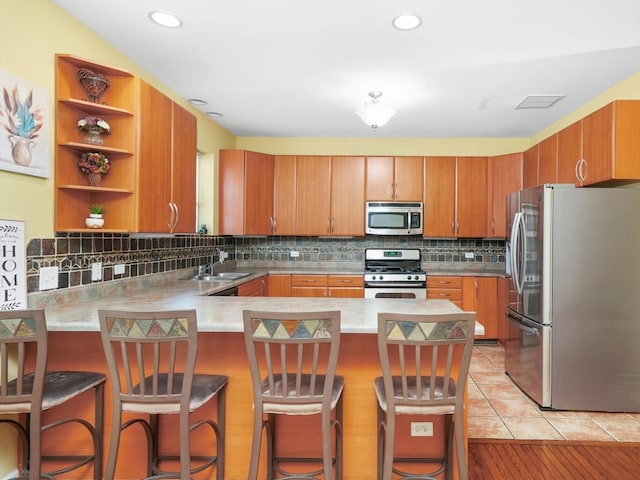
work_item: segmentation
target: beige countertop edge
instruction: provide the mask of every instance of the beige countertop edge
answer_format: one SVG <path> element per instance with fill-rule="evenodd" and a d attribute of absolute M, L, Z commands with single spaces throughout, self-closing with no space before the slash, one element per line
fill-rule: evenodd
<path fill-rule="evenodd" d="M 377 314 L 383 312 L 407 312 L 425 314 L 457 313 L 462 311 L 448 300 L 379 299 L 276 297 L 211 297 L 185 293 L 179 294 L 169 294 L 167 287 L 160 287 L 157 291 L 112 297 L 99 298 L 72 305 L 50 307 L 46 309 L 47 326 L 52 331 L 99 332 L 98 309 L 145 311 L 195 309 L 198 317 L 198 329 L 203 332 L 242 332 L 243 328 L 242 314 L 243 310 L 284 311 L 310 311 L 339 310 L 341 314 L 341 332 L 346 333 L 360 333 L 375 334 L 377 330 Z M 475 335 L 484 334 L 484 326 L 476 324 Z"/>

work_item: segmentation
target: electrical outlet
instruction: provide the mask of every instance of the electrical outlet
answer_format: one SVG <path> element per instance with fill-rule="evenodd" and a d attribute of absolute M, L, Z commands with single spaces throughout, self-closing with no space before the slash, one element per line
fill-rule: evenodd
<path fill-rule="evenodd" d="M 117 275 L 121 275 L 125 273 L 125 265 L 123 264 L 118 264 L 114 266 L 114 274 Z"/>
<path fill-rule="evenodd" d="M 291 252 L 290 250 L 290 256 L 291 258 L 295 258 L 299 257 L 300 254 L 299 251 L 292 250 Z"/>
<path fill-rule="evenodd" d="M 39 273 L 39 290 L 42 291 L 43 290 L 54 289 L 58 287 L 58 274 L 59 270 L 57 266 L 51 267 L 44 267 L 40 268 Z"/>
<path fill-rule="evenodd" d="M 98 281 L 102 279 L 102 262 L 98 262 L 91 265 L 91 277 L 92 281 Z"/>
<path fill-rule="evenodd" d="M 411 436 L 433 436 L 433 422 L 411 422 Z"/>
<path fill-rule="evenodd" d="M 465 252 L 465 259 L 473 259 L 474 257 L 474 253 L 472 252 Z"/>
<path fill-rule="evenodd" d="M 229 255 L 229 253 L 225 251 L 222 251 L 221 253 L 222 259 L 228 259 Z"/>

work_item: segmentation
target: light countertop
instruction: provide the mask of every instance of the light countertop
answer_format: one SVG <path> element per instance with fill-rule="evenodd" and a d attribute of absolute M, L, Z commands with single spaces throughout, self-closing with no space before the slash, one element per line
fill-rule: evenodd
<path fill-rule="evenodd" d="M 248 297 L 208 296 L 212 293 L 266 275 L 256 273 L 237 281 L 230 282 L 202 281 L 178 279 L 166 281 L 160 284 L 152 284 L 117 290 L 112 287 L 94 291 L 90 296 L 79 296 L 65 301 L 49 302 L 44 306 L 48 328 L 52 331 L 99 331 L 97 310 L 102 309 L 147 311 L 162 310 L 195 309 L 197 313 L 199 330 L 214 332 L 243 332 L 242 310 L 291 311 L 306 311 L 339 310 L 341 314 L 341 330 L 345 333 L 377 333 L 377 314 L 381 312 L 397 312 L 431 314 L 458 313 L 460 309 L 447 300 L 335 298 L 277 297 Z M 475 333 L 480 336 L 484 331 L 482 325 L 477 324 Z M 31 309 L 42 305 L 30 305 Z"/>

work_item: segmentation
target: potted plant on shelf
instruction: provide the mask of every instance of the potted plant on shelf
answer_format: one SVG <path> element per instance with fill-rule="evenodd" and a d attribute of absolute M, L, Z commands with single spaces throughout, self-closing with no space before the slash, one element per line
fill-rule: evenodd
<path fill-rule="evenodd" d="M 78 164 L 82 172 L 88 174 L 89 185 L 100 186 L 102 175 L 108 172 L 111 166 L 110 162 L 105 155 L 100 152 L 90 152 L 88 153 L 83 153 L 81 158 Z"/>
<path fill-rule="evenodd" d="M 89 206 L 90 213 L 89 217 L 85 219 L 85 222 L 88 228 L 102 228 L 104 224 L 103 213 L 105 213 L 104 207 L 96 203 Z"/>
<path fill-rule="evenodd" d="M 104 144 L 103 143 L 102 135 L 109 134 L 111 128 L 107 121 L 101 118 L 92 116 L 86 116 L 79 119 L 77 125 L 80 130 L 87 133 L 85 139 L 85 143 L 100 145 Z"/>

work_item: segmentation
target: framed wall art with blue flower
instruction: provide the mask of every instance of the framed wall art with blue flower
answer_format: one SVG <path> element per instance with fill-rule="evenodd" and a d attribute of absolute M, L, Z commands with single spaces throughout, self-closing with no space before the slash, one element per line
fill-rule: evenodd
<path fill-rule="evenodd" d="M 0 169 L 17 173 L 47 178 L 50 176 L 50 154 L 49 145 L 50 135 L 49 94 L 47 90 L 38 87 L 16 77 L 8 72 L 0 70 Z"/>

